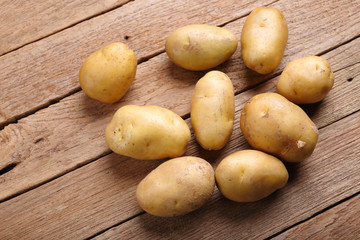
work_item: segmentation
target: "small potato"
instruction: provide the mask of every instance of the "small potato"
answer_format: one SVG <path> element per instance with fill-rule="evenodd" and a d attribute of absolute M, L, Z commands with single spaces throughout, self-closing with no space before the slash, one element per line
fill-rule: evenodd
<path fill-rule="evenodd" d="M 233 127 L 235 107 L 234 106 L 234 91 L 232 82 L 227 75 L 219 71 L 211 71 L 197 82 L 191 101 L 191 121 L 194 131 L 196 139 L 203 148 L 209 150 L 218 150 L 224 147 L 228 141 L 232 133 Z"/>
<path fill-rule="evenodd" d="M 247 67 L 261 74 L 266 74 L 271 72 L 278 66 L 282 59 L 288 39 L 288 28 L 284 17 L 280 10 L 274 8 L 262 7 L 258 7 L 250 13 L 244 24 L 241 35 L 241 42 L 243 61 Z"/>
<path fill-rule="evenodd" d="M 239 202 L 251 202 L 263 199 L 275 191 L 285 186 L 288 180 L 288 173 L 283 163 L 278 159 L 272 156 L 257 150 L 243 150 L 232 154 L 222 160 L 216 169 L 215 174 L 217 186 L 223 195 L 228 199 Z"/>
<path fill-rule="evenodd" d="M 214 172 L 212 166 L 206 161 L 200 158 L 194 157 L 181 157 L 166 161 L 151 172 L 137 185 L 136 196 L 138 203 L 142 209 L 155 216 L 168 217 L 183 215 L 199 208 L 205 204 L 210 198 L 214 190 L 215 184 Z"/>
<path fill-rule="evenodd" d="M 117 42 L 118 43 L 113 43 L 93 53 L 84 61 L 80 70 L 79 79 L 81 87 L 86 94 L 90 97 L 105 103 L 112 103 L 121 99 L 130 87 L 135 77 L 137 66 L 137 60 L 134 52 L 123 43 Z"/>
<path fill-rule="evenodd" d="M 188 70 L 200 71 L 212 68 L 222 63 L 232 56 L 237 48 L 238 40 L 234 33 L 224 28 L 202 24 L 195 24 L 182 27 L 178 29 L 167 38 L 165 46 L 166 52 L 169 58 L 176 64 Z"/>
<path fill-rule="evenodd" d="M 302 109 L 279 94 L 275 93 L 263 93 L 252 97 L 245 105 L 241 113 L 240 122 L 241 130 L 245 138 L 253 148 L 263 151 L 276 156 L 285 161 L 294 162 L 299 162 L 310 156 L 314 150 L 318 139 L 318 130 L 316 126 Z"/>
<path fill-rule="evenodd" d="M 309 57 L 305 57 L 294 60 L 287 65 L 281 75 L 277 84 L 277 91 L 282 95 L 292 102 L 298 104 L 305 104 L 318 102 L 324 99 L 333 86 L 334 82 L 334 76 L 329 64 L 324 58 L 316 56 L 311 56 Z"/>
<path fill-rule="evenodd" d="M 137 159 L 148 160 L 161 159 L 169 157 L 178 157 L 184 154 L 190 139 L 190 131 L 188 126 L 182 118 L 170 110 L 156 106 L 142 106 L 128 105 L 120 108 L 114 115 L 113 118 L 107 127 L 105 135 L 106 141 L 111 150 L 119 154 Z"/>

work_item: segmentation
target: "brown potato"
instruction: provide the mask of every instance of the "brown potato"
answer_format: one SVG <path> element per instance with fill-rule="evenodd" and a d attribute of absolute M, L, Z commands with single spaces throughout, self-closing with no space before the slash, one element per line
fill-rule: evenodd
<path fill-rule="evenodd" d="M 145 177 L 138 185 L 136 191 L 136 196 L 138 203 L 142 209 L 151 214 L 156 216 L 169 217 L 183 215 L 199 208 L 205 204 L 210 198 L 214 190 L 215 184 L 214 171 L 211 165 L 206 161 L 200 158 L 187 156 L 169 160 L 160 165 Z"/>
<path fill-rule="evenodd" d="M 262 93 L 251 98 L 245 105 L 241 113 L 240 124 L 241 130 L 245 138 L 253 148 L 263 151 L 276 156 L 283 160 L 291 162 L 298 162 L 303 160 L 310 156 L 314 150 L 318 139 L 318 130 L 316 126 L 302 109 L 279 94 L 275 93 Z"/>

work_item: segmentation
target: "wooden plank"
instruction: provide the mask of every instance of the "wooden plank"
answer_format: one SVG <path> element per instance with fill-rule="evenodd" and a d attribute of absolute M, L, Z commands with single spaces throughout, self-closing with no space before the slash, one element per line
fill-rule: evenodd
<path fill-rule="evenodd" d="M 139 61 L 164 51 L 165 40 L 169 33 L 179 26 L 192 23 L 204 23 L 219 25 L 235 19 L 248 13 L 256 6 L 270 3 L 276 0 L 248 1 L 238 1 L 228 0 L 222 1 L 210 0 L 201 0 L 193 1 L 189 4 L 182 1 L 142 0 L 136 0 L 110 12 L 90 19 L 65 30 L 0 57 L 0 89 L 2 89 L 0 97 L 0 127 L 7 123 L 33 112 L 79 90 L 78 74 L 82 63 L 89 54 L 110 43 L 120 41 L 125 42 L 135 53 Z"/>
<path fill-rule="evenodd" d="M 0 204 L 0 222 L 4 223 L 0 229 L 0 238 L 38 238 L 45 236 L 56 239 L 63 238 L 75 239 L 88 237 L 107 228 L 115 225 L 141 212 L 136 202 L 134 193 L 136 185 L 148 173 L 163 161 L 139 161 L 120 156 L 113 153 L 19 196 L 11 199 Z M 316 211 L 344 198 L 350 194 L 360 190 L 359 177 L 357 173 L 360 166 L 358 161 L 360 148 L 358 135 L 360 131 L 359 113 L 344 119 L 321 130 L 319 143 L 312 157 L 297 165 L 288 165 L 290 176 L 289 185 L 283 190 L 266 200 L 249 205 L 235 204 L 221 198 L 220 194 L 216 191 L 210 204 L 198 213 L 191 214 L 179 220 L 174 219 L 167 224 L 151 218 L 139 222 L 156 221 L 149 226 L 159 229 L 163 223 L 166 229 L 173 227 L 174 221 L 180 224 L 183 231 L 187 226 L 196 231 L 189 225 L 199 218 L 203 224 L 208 219 L 219 219 L 231 227 L 239 224 L 235 219 L 241 217 L 241 212 L 249 207 L 253 210 L 258 209 L 258 214 L 274 207 L 270 215 L 264 216 L 268 220 L 274 218 L 271 214 L 276 214 L 279 204 L 283 215 L 277 217 L 274 221 L 283 220 L 278 222 L 278 228 L 272 229 L 272 222 L 267 223 L 264 227 L 268 236 L 278 232 L 280 227 L 288 218 L 286 214 L 290 214 L 294 219 L 288 226 Z M 347 75 L 360 67 L 360 63 L 341 70 L 335 71 L 336 85 L 328 97 L 326 103 L 317 109 L 320 115 L 313 119 L 320 127 L 325 126 L 334 121 L 333 114 L 341 118 L 353 112 L 342 112 L 343 116 L 338 115 L 339 109 L 344 108 L 358 99 L 359 95 L 349 94 L 350 89 L 356 92 L 360 92 L 360 76 L 359 71 L 351 83 L 347 82 Z M 230 141 L 222 151 L 203 151 L 193 137 L 185 155 L 201 156 L 208 161 L 215 167 L 222 158 L 235 151 L 250 148 L 241 134 L 239 123 L 239 117 L 243 104 L 254 94 L 274 89 L 275 78 L 270 81 L 236 96 L 236 119 L 232 136 Z M 358 45 L 360 39 L 335 50 L 340 60 L 346 53 L 345 49 Z M 74 150 L 79 152 L 78 159 L 86 151 L 92 150 L 83 146 Z M 44 176 L 49 169 L 42 170 L 38 167 L 36 174 Z M 246 219 L 251 213 L 247 211 L 241 221 L 246 223 Z M 233 207 L 236 211 L 236 216 L 228 216 Z M 303 196 L 315 195 L 305 203 Z M 105 239 L 113 231 L 118 232 L 117 227 L 104 235 Z M 214 206 L 219 210 L 211 210 L 208 216 L 206 212 Z M 322 195 L 315 194 L 320 189 L 330 189 L 322 191 Z M 137 221 L 135 227 L 145 229 Z M 258 215 L 255 220 L 261 222 L 262 218 Z M 225 229 L 229 228 L 219 223 L 215 223 Z M 204 231 L 207 226 L 201 228 L 199 222 L 197 226 Z M 125 225 L 132 231 L 130 227 L 133 222 Z M 358 105 L 353 111 L 360 110 Z M 225 212 L 227 215 L 217 216 Z M 20 181 L 19 173 L 16 180 Z M 7 190 L 3 187 L 0 192 Z M 235 233 L 234 229 L 229 230 Z"/>
<path fill-rule="evenodd" d="M 0 201 L 28 190 L 40 184 L 72 170 L 101 156 L 110 152 L 104 141 L 104 130 L 112 115 L 118 107 L 128 104 L 152 104 L 166 107 L 184 116 L 189 113 L 189 103 L 194 85 L 203 73 L 194 73 L 178 68 L 168 60 L 164 53 L 139 65 L 137 79 L 129 92 L 122 101 L 116 104 L 102 104 L 88 98 L 81 92 L 75 94 L 35 114 L 21 120 L 16 124 L 9 125 L 0 132 L 0 154 L 3 158 L 0 164 L 0 169 L 16 165 L 12 170 L 0 176 Z M 342 98 L 336 99 L 328 105 L 323 103 L 317 105 L 328 110 L 316 121 L 324 121 L 329 118 L 344 116 L 357 110 L 360 106 L 355 102 L 358 97 L 359 92 L 352 89 L 359 88 L 358 81 L 354 81 L 349 85 L 344 76 L 345 72 L 340 72 L 336 75 L 338 87 L 351 93 L 346 106 L 338 105 L 334 104 L 344 101 Z M 240 91 L 267 78 L 253 74 L 242 66 L 240 59 L 239 49 L 232 60 L 218 68 L 229 74 L 234 83 L 236 90 Z M 340 55 L 342 60 L 333 70 L 341 70 L 341 65 L 346 66 L 359 62 L 360 40 L 357 39 L 335 50 L 332 56 Z M 319 52 L 331 47 L 320 43 L 313 42 L 309 48 L 304 48 L 302 52 L 293 55 L 307 55 Z M 267 91 L 273 89 L 274 83 L 268 82 L 260 91 Z M 320 8 L 313 3 L 308 7 L 308 12 L 316 11 Z M 244 101 L 252 96 L 256 91 L 250 91 L 242 96 Z M 279 7 L 291 5 L 291 2 L 278 2 Z M 358 79 L 359 71 L 355 68 L 353 72 L 353 77 Z M 307 32 L 300 30 L 299 34 L 305 34 L 304 40 Z M 290 44 L 288 52 L 293 48 Z M 328 31 L 324 28 L 324 34 Z M 332 90 L 331 94 L 337 92 Z"/>
<path fill-rule="evenodd" d="M 222 198 L 217 190 L 210 202 L 198 211 L 181 217 L 171 218 L 161 218 L 146 214 L 136 217 L 99 235 L 95 239 L 189 239 L 193 238 L 200 239 L 263 239 L 272 235 L 281 230 L 307 218 L 342 199 L 360 191 L 360 177 L 358 173 L 360 168 L 360 140 L 357 135 L 360 131 L 360 111 L 350 116 L 320 130 L 320 141 L 316 152 L 307 160 L 299 164 L 287 165 L 290 176 L 288 184 L 285 188 L 258 202 L 242 204 Z"/>
<path fill-rule="evenodd" d="M 360 195 L 358 195 L 342 203 L 301 224 L 296 226 L 274 238 L 274 240 L 281 240 L 288 239 L 286 240 L 297 239 L 314 239 L 312 240 L 335 239 L 339 240 L 346 239 L 357 239 L 360 235 L 360 220 L 359 216 L 360 210 Z"/>
<path fill-rule="evenodd" d="M 131 0 L 113 0 L 99 1 L 93 0 L 89 1 L 77 0 L 54 1 L 48 0 L 39 2 L 34 0 L 25 1 L 4 0 L 0 2 L 0 38 L 2 41 L 0 47 L 0 55 L 34 41 L 54 33 L 81 21 L 110 10 L 124 4 Z"/>

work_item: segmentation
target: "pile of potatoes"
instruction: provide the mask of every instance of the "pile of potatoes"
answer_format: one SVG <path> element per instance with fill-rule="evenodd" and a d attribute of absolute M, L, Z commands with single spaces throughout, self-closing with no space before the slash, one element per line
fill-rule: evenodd
<path fill-rule="evenodd" d="M 277 83 L 277 93 L 262 93 L 252 97 L 244 106 L 241 112 L 240 127 L 244 137 L 253 148 L 232 153 L 221 161 L 214 172 L 213 167 L 205 160 L 195 156 L 182 156 L 186 150 L 191 137 L 190 129 L 182 118 L 170 110 L 156 106 L 146 106 L 126 105 L 117 110 L 105 131 L 105 138 L 110 149 L 116 153 L 136 159 L 149 160 L 170 158 L 147 175 L 139 184 L 136 191 L 136 197 L 140 207 L 150 214 L 166 217 L 182 215 L 198 209 L 211 198 L 216 184 L 222 194 L 228 199 L 239 202 L 251 202 L 263 199 L 275 191 L 285 186 L 288 180 L 288 172 L 282 161 L 291 162 L 300 162 L 310 156 L 315 148 L 319 133 L 316 126 L 302 109 L 295 104 L 314 103 L 323 100 L 333 86 L 334 77 L 328 62 L 321 57 L 311 56 L 293 60 L 284 69 Z M 196 83 L 191 100 L 191 122 L 197 142 L 206 150 L 218 150 L 224 147 L 232 135 L 235 114 L 234 89 L 231 79 L 223 72 L 213 70 L 208 72 Z M 169 59 L 182 68 L 193 71 L 204 71 L 215 67 L 229 59 L 237 49 L 238 40 L 235 34 L 224 28 L 200 24 L 183 26 L 169 35 L 165 44 L 165 49 Z M 113 43 L 91 54 L 82 65 L 79 76 L 80 84 L 85 93 L 90 97 L 106 103 L 116 102 L 122 98 L 130 87 L 136 75 L 137 61 L 134 52 L 122 43 Z M 241 34 L 241 43 L 243 62 L 248 68 L 261 74 L 270 73 L 279 65 L 283 57 L 288 38 L 288 28 L 283 14 L 276 8 L 259 7 L 252 11 L 245 22 Z"/>

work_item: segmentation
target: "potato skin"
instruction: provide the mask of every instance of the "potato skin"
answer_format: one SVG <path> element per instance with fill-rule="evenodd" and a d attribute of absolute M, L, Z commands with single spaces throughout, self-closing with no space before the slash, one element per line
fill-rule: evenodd
<path fill-rule="evenodd" d="M 170 110 L 156 106 L 145 106 L 127 105 L 119 109 L 114 115 L 106 130 L 105 135 L 106 141 L 111 150 L 119 154 L 137 159 L 148 160 L 161 159 L 169 157 L 178 157 L 184 154 L 190 139 L 190 129 L 182 118 Z"/>
<path fill-rule="evenodd" d="M 145 177 L 137 186 L 136 195 L 137 200 L 140 207 L 150 214 L 163 217 L 169 217 L 183 215 L 199 208 L 205 204 L 210 198 L 214 190 L 215 184 L 214 171 L 211 165 L 206 161 L 200 158 L 187 156 L 169 160 L 160 165 Z"/>
<path fill-rule="evenodd" d="M 215 170 L 216 183 L 222 194 L 228 199 L 239 202 L 251 202 L 263 199 L 275 191 L 285 186 L 288 180 L 288 173 L 286 168 L 280 160 L 268 154 L 255 150 L 243 150 L 234 153 L 223 159 Z"/>
<path fill-rule="evenodd" d="M 284 53 L 288 38 L 288 29 L 286 21 L 281 11 L 275 8 L 262 7 L 258 7 L 251 12 L 244 24 L 241 35 L 242 58 L 247 67 L 261 74 L 266 74 L 272 72 L 280 63 Z"/>
<path fill-rule="evenodd" d="M 263 151 L 278 157 L 285 161 L 294 162 L 298 162 L 303 160 L 310 156 L 314 150 L 318 139 L 318 130 L 316 126 L 302 109 L 279 94 L 275 93 L 262 93 L 251 98 L 245 105 L 241 113 L 240 122 L 241 130 L 245 138 L 253 148 Z"/>
<path fill-rule="evenodd" d="M 191 100 L 191 121 L 194 131 L 196 139 L 203 148 L 207 150 L 218 150 L 224 147 L 232 135 L 235 110 L 234 97 L 234 91 L 232 82 L 226 74 L 219 71 L 211 71 L 199 80 L 196 85 Z"/>
<path fill-rule="evenodd" d="M 81 67 L 79 75 L 79 79 L 81 87 L 86 94 L 90 97 L 105 103 L 112 103 L 121 99 L 130 87 L 135 77 L 137 66 L 137 60 L 133 51 L 124 44 L 119 42 L 115 42 L 91 54 L 84 62 Z"/>
<path fill-rule="evenodd" d="M 286 66 L 279 79 L 277 85 L 277 92 L 285 97 L 292 102 L 298 104 L 305 104 L 318 102 L 325 98 L 328 93 L 332 88 L 334 83 L 334 76 L 329 64 L 324 58 L 316 56 L 311 56 L 307 57 L 299 58 L 292 61 Z"/>
<path fill-rule="evenodd" d="M 179 28 L 169 35 L 165 44 L 165 49 L 168 56 L 173 62 L 179 66 L 188 70 L 198 71 L 210 69 L 222 63 L 232 56 L 237 49 L 238 39 L 234 33 L 224 28 L 202 24 L 193 24 L 195 25 L 190 25 Z"/>

